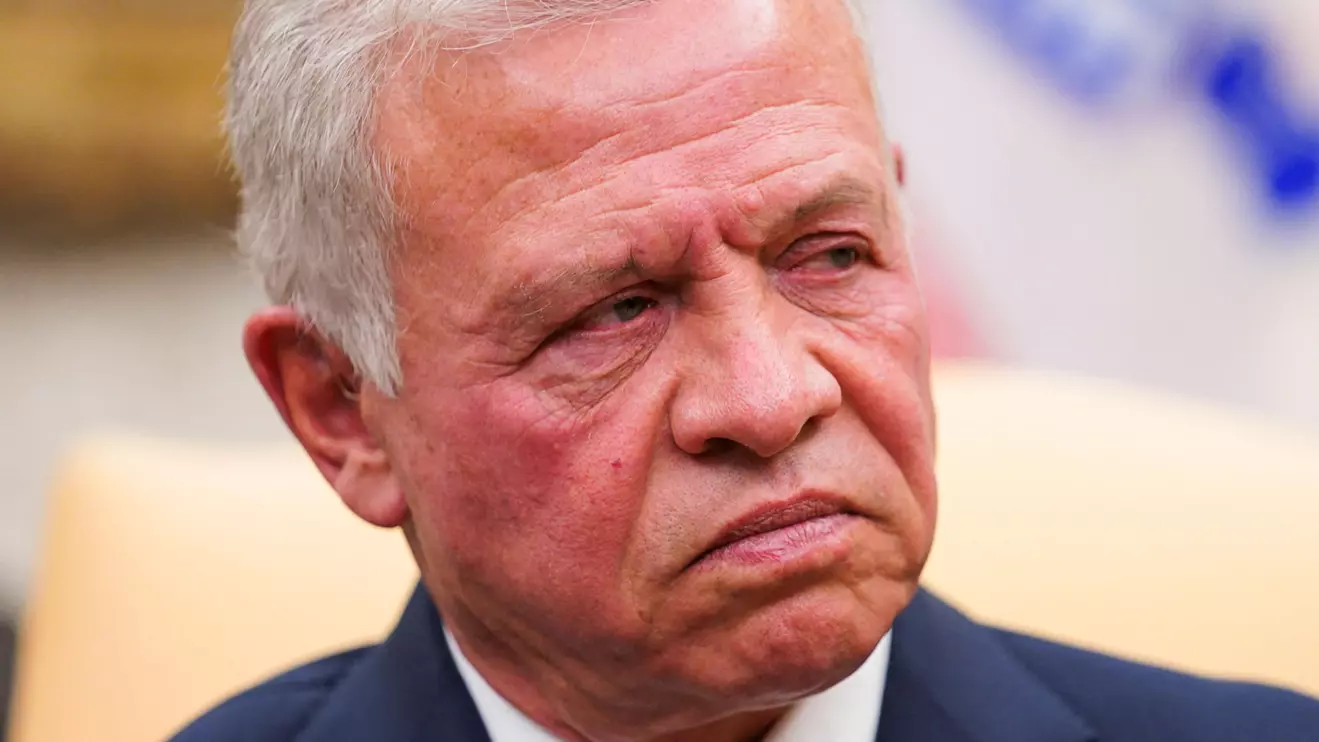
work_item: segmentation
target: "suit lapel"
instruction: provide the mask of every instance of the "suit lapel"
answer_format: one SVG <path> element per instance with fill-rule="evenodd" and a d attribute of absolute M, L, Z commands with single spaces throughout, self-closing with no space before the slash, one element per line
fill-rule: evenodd
<path fill-rule="evenodd" d="M 1092 742 L 1098 738 L 1090 727 L 1022 665 L 1000 643 L 991 630 L 978 625 L 922 589 L 894 624 L 894 641 L 877 742 Z"/>
<path fill-rule="evenodd" d="M 296 740 L 300 742 L 491 742 L 444 639 L 439 615 L 424 587 L 418 586 L 392 635 L 358 665 L 333 691 L 310 726 Z"/>

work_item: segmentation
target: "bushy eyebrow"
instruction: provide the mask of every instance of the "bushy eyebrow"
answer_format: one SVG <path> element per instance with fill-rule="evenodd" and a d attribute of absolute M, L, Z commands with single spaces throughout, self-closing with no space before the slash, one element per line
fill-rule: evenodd
<path fill-rule="evenodd" d="M 863 180 L 851 177 L 845 177 L 833 183 L 800 205 L 794 210 L 791 220 L 793 224 L 776 224 L 773 233 L 781 233 L 788 230 L 794 224 L 806 221 L 822 212 L 840 206 L 856 205 L 860 206 L 876 204 L 882 206 L 887 203 L 881 194 L 873 185 Z"/>
<path fill-rule="evenodd" d="M 537 317 L 566 298 L 599 291 L 601 287 L 615 286 L 641 280 L 641 272 L 630 250 L 627 255 L 620 260 L 598 264 L 581 264 L 563 267 L 520 283 L 511 290 L 502 305 L 513 316 L 523 320 Z"/>

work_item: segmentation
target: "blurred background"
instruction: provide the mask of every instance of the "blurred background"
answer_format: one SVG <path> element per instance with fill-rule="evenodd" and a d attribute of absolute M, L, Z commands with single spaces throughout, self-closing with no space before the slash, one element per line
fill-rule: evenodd
<path fill-rule="evenodd" d="M 880 85 L 893 136 L 905 146 L 918 244 L 942 357 L 977 356 L 1113 379 L 1209 400 L 1319 432 L 1319 44 L 1319 4 L 1306 0 L 926 0 L 874 2 L 871 20 Z M 236 203 L 219 132 L 222 68 L 237 0 L 0 0 L 0 457 L 0 647 L 0 694 L 14 619 L 23 604 L 41 534 L 44 492 L 61 450 L 80 434 L 110 428 L 219 441 L 280 441 L 287 436 L 241 360 L 238 328 L 262 298 L 232 252 L 227 232 Z"/>

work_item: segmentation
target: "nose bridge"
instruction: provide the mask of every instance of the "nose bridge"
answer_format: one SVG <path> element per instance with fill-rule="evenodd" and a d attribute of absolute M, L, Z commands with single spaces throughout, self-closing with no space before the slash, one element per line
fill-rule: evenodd
<path fill-rule="evenodd" d="M 737 291 L 743 300 L 727 304 L 716 314 L 704 316 L 700 322 L 698 350 L 684 376 L 673 414 L 674 435 L 681 448 L 692 453 L 705 452 L 718 440 L 730 441 L 767 458 L 793 444 L 810 420 L 834 414 L 841 402 L 841 392 L 835 379 L 810 350 L 807 339 L 794 331 L 792 309 L 773 291 Z"/>

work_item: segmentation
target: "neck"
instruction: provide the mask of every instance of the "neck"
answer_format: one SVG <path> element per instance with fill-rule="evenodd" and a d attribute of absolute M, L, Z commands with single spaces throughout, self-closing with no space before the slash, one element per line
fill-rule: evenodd
<path fill-rule="evenodd" d="M 696 699 L 689 699 L 684 703 L 656 705 L 651 694 L 638 692 L 611 698 L 581 693 L 583 689 L 595 685 L 612 688 L 612 684 L 591 683 L 573 679 L 550 669 L 550 663 L 532 663 L 535 668 L 514 658 L 534 656 L 530 653 L 514 653 L 514 648 L 482 628 L 464 630 L 456 616 L 448 613 L 449 629 L 462 656 L 486 684 L 522 715 L 565 742 L 759 742 L 787 712 L 786 708 L 759 710 L 727 716 L 695 711 Z"/>
<path fill-rule="evenodd" d="M 760 742 L 786 713 L 786 709 L 774 709 L 766 711 L 744 714 L 726 718 L 700 728 L 680 732 L 658 738 L 655 742 Z"/>
<path fill-rule="evenodd" d="M 690 727 L 674 729 L 652 717 L 649 723 L 627 714 L 600 714 L 597 706 L 584 713 L 560 714 L 537 693 L 518 693 L 516 683 L 498 685 L 499 679 L 484 676 L 487 682 L 517 710 L 564 742 L 760 742 L 786 714 L 787 709 L 781 708 L 738 714 Z"/>

